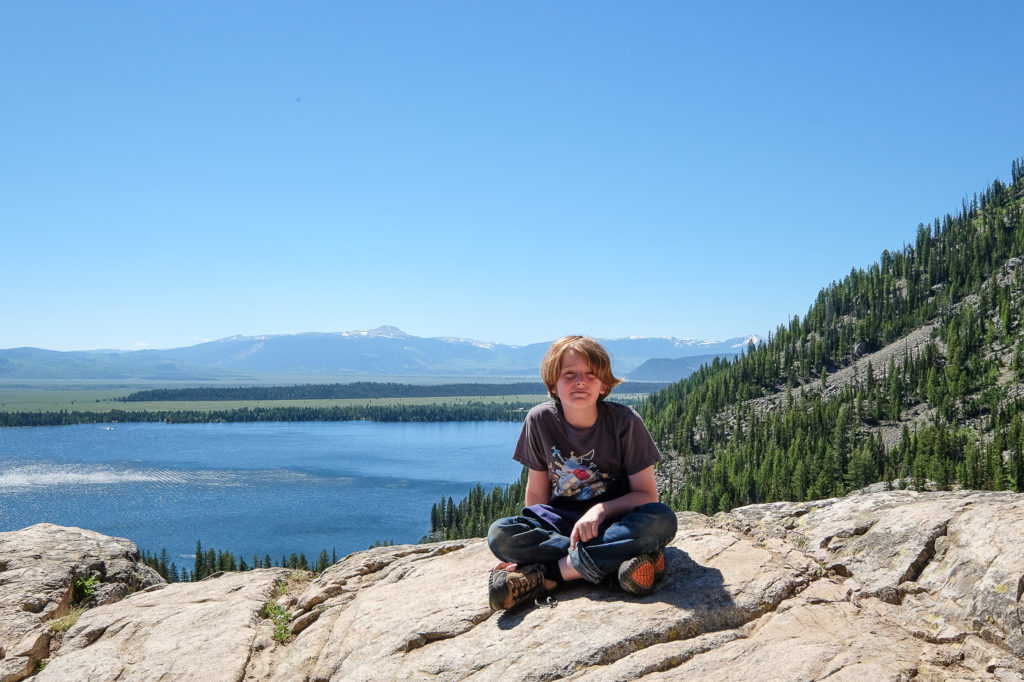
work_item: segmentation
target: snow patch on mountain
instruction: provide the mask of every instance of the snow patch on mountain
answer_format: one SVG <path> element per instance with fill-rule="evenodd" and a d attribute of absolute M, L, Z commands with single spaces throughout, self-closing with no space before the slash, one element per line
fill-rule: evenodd
<path fill-rule="evenodd" d="M 410 336 L 397 327 L 387 325 L 383 325 L 376 328 L 367 330 L 360 330 L 345 332 L 341 332 L 340 335 L 346 337 L 386 338 L 406 338 Z"/>

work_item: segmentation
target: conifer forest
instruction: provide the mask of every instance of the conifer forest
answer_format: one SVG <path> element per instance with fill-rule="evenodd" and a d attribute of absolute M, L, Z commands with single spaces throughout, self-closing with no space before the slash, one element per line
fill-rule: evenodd
<path fill-rule="evenodd" d="M 1024 160 L 1013 160 L 1009 185 L 996 180 L 982 192 L 963 199 L 959 210 L 918 226 L 911 242 L 896 251 L 884 250 L 877 262 L 823 288 L 804 316 L 782 322 L 763 344 L 751 345 L 732 360 L 714 360 L 686 379 L 644 399 L 636 406 L 664 455 L 656 468 L 662 500 L 675 509 L 710 514 L 753 503 L 810 500 L 838 496 L 876 483 L 883 488 L 1024 490 L 1024 234 Z M 490 519 L 507 514 L 522 501 L 522 481 L 488 495 L 481 489 L 457 504 L 443 499 L 432 511 L 433 535 L 448 538 L 484 535 Z"/>

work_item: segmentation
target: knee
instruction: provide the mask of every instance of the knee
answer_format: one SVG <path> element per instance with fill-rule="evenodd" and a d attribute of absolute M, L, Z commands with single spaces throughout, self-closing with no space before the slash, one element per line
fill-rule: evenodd
<path fill-rule="evenodd" d="M 672 541 L 678 531 L 678 520 L 674 511 L 664 503 L 656 502 L 643 505 L 633 510 L 642 513 L 647 517 L 646 521 L 650 534 L 657 538 L 663 546 Z"/>
<path fill-rule="evenodd" d="M 513 526 L 517 525 L 515 517 L 501 518 L 492 523 L 488 530 L 487 539 L 488 545 L 493 551 L 502 549 L 514 533 Z"/>

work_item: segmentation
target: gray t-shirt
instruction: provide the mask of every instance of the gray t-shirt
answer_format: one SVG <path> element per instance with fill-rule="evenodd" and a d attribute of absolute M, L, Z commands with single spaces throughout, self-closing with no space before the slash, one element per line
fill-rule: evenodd
<path fill-rule="evenodd" d="M 598 417 L 594 425 L 585 429 L 576 429 L 566 420 L 560 403 L 553 400 L 534 406 L 527 416 L 512 458 L 531 469 L 547 472 L 552 485 L 551 506 L 569 510 L 584 510 L 599 502 L 619 497 L 630 492 L 628 477 L 645 469 L 660 459 L 660 453 L 639 415 L 631 407 L 608 401 L 598 401 Z"/>

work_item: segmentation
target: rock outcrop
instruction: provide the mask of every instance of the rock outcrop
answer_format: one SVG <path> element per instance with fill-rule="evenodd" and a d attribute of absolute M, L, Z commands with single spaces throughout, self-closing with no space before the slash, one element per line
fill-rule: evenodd
<path fill-rule="evenodd" d="M 678 534 L 666 552 L 668 566 L 660 591 L 642 599 L 605 587 L 579 585 L 557 592 L 558 606 L 492 614 L 486 603 L 486 575 L 495 561 L 482 540 L 378 548 L 350 555 L 313 580 L 279 568 L 224 575 L 197 583 L 146 588 L 142 566 L 122 573 L 136 578 L 110 581 L 114 559 L 104 559 L 103 585 L 118 583 L 133 595 L 86 610 L 59 642 L 48 637 L 48 624 L 71 604 L 68 593 L 50 585 L 71 584 L 83 563 L 74 550 L 44 572 L 26 570 L 25 556 L 42 555 L 73 537 L 131 552 L 131 543 L 78 530 L 43 525 L 0 535 L 1 679 L 74 680 L 450 680 L 742 680 L 1024 680 L 1024 495 L 1010 493 L 889 491 L 814 502 L 754 505 L 711 517 L 683 512 Z"/>
<path fill-rule="evenodd" d="M 0 682 L 15 682 L 33 674 L 40 662 L 49 655 L 54 623 L 70 615 L 77 600 L 84 606 L 113 603 L 138 590 L 165 583 L 155 571 L 140 563 L 139 549 L 128 540 L 108 537 L 91 531 L 45 524 L 38 524 L 16 532 L 0 533 Z M 75 595 L 77 582 L 80 595 Z"/>

